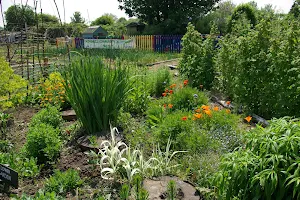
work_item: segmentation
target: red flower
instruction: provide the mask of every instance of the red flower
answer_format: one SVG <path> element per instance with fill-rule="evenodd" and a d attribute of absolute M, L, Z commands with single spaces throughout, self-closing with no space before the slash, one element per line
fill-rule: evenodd
<path fill-rule="evenodd" d="M 168 93 L 170 91 L 167 89 L 166 88 L 165 93 Z"/>
<path fill-rule="evenodd" d="M 164 108 L 168 107 L 166 106 L 168 105 L 164 104 Z"/>
<path fill-rule="evenodd" d="M 173 90 L 170 90 L 169 93 L 172 94 L 173 94 Z"/>
<path fill-rule="evenodd" d="M 174 105 L 170 104 L 167 106 L 171 109 L 174 107 L 172 106 Z"/>
<path fill-rule="evenodd" d="M 184 80 L 184 85 L 185 87 L 188 83 L 188 80 Z"/>
<path fill-rule="evenodd" d="M 229 105 L 231 104 L 231 101 L 227 101 L 226 104 Z"/>
<path fill-rule="evenodd" d="M 181 118 L 183 119 L 181 120 L 185 121 L 189 118 L 185 116 Z"/>
<path fill-rule="evenodd" d="M 166 97 L 167 93 L 162 93 L 162 96 Z"/>

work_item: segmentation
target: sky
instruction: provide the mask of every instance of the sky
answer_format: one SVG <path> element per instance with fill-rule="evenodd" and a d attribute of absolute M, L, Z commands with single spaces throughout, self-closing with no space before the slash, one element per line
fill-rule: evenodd
<path fill-rule="evenodd" d="M 92 21 L 98 17 L 105 13 L 111 13 L 115 15 L 119 18 L 124 17 L 128 18 L 128 16 L 122 11 L 118 9 L 119 4 L 117 0 L 65 0 L 65 5 L 66 9 L 65 18 L 64 15 L 63 4 L 63 0 L 56 0 L 57 4 L 60 9 L 60 13 L 62 21 L 70 22 L 70 18 L 75 11 L 79 11 L 86 20 L 88 22 Z M 287 13 L 290 9 L 293 3 L 293 0 L 255 0 L 260 8 L 267 4 L 271 4 L 280 12 Z M 38 0 L 38 10 L 40 13 L 40 3 L 44 13 L 52 14 L 53 15 L 58 16 L 55 5 L 53 0 Z M 7 8 L 15 4 L 13 3 L 19 4 L 23 3 L 25 5 L 27 1 L 29 5 L 33 7 L 35 0 L 8 0 L 2 0 L 3 11 L 6 12 Z M 251 0 L 232 0 L 233 3 L 237 4 L 249 2 Z M 3 20 L 0 14 L 0 26 L 3 26 Z"/>

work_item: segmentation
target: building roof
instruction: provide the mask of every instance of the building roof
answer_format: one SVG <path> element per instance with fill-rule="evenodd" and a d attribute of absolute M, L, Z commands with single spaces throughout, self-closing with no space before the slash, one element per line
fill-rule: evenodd
<path fill-rule="evenodd" d="M 101 26 L 89 26 L 91 27 L 87 27 L 83 33 L 84 34 L 92 34 L 97 30 L 100 28 L 106 32 Z"/>

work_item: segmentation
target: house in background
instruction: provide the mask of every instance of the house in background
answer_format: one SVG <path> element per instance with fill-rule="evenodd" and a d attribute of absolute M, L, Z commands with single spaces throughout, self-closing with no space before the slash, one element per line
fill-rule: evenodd
<path fill-rule="evenodd" d="M 87 27 L 83 33 L 82 36 L 85 39 L 96 39 L 107 38 L 108 34 L 108 32 L 100 26 L 89 26 L 91 27 Z"/>
<path fill-rule="evenodd" d="M 144 30 L 146 25 L 143 23 L 137 22 L 133 22 L 131 23 L 126 26 L 127 30 L 127 35 L 132 35 L 141 34 Z"/>

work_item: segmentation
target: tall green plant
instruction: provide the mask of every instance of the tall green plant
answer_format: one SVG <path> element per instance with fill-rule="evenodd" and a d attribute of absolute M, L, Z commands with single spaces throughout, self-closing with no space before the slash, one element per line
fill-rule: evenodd
<path fill-rule="evenodd" d="M 128 73 L 127 67 L 119 66 L 115 68 L 111 68 L 107 66 L 99 59 L 91 59 L 87 58 L 71 64 L 64 73 L 66 93 L 78 117 L 88 132 L 88 133 L 92 134 L 103 131 L 109 130 L 109 124 L 115 122 L 118 116 L 119 110 L 122 106 L 125 100 L 125 98 L 130 88 Z"/>
<path fill-rule="evenodd" d="M 300 132 L 300 125 L 293 120 L 286 118 L 272 120 L 269 127 L 265 129 L 260 126 L 246 136 L 246 148 L 242 148 L 232 153 L 225 155 L 221 163 L 219 172 L 215 175 L 215 185 L 221 199 L 231 199 L 235 197 L 241 199 L 264 199 L 268 200 L 275 199 L 300 199 L 300 158 L 299 154 Z"/>
<path fill-rule="evenodd" d="M 180 73 L 184 76 L 188 78 L 190 82 L 193 87 L 198 87 L 202 84 L 204 88 L 209 89 L 211 88 L 215 77 L 215 73 L 213 61 L 215 41 L 210 35 L 204 42 L 201 35 L 201 34 L 195 30 L 194 26 L 190 23 L 187 28 L 187 32 L 184 36 L 182 40 L 183 40 L 183 44 L 182 57 L 180 63 Z"/>
<path fill-rule="evenodd" d="M 226 94 L 232 97 L 235 101 L 245 105 L 248 109 L 257 114 L 269 119 L 273 117 L 294 116 L 298 117 L 300 114 L 297 109 L 300 105 L 300 83 L 299 79 L 300 71 L 299 65 L 300 51 L 299 43 L 300 39 L 300 22 L 294 21 L 265 19 L 256 25 L 255 29 L 250 30 L 242 36 L 238 36 L 230 35 L 221 40 L 220 44 L 221 48 L 216 59 L 216 65 L 220 73 L 218 79 L 220 82 L 220 86 Z"/>

